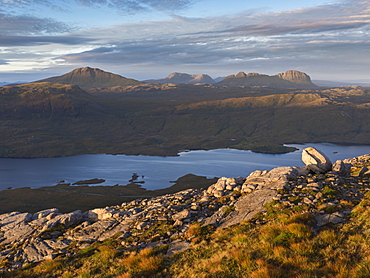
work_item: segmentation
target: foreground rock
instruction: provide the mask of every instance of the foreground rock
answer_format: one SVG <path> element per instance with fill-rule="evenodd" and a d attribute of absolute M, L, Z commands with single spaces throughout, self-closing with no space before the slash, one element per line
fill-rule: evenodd
<path fill-rule="evenodd" d="M 204 190 L 191 189 L 158 197 L 136 200 L 112 207 L 98 208 L 84 212 L 78 210 L 70 213 L 62 214 L 56 208 L 41 211 L 34 214 L 14 212 L 0 215 L 0 260 L 4 266 L 1 270 L 10 270 L 22 267 L 27 264 L 61 256 L 74 256 L 80 249 L 85 248 L 98 241 L 113 240 L 119 241 L 123 250 L 131 250 L 165 244 L 169 246 L 168 255 L 185 250 L 190 247 L 187 232 L 192 223 L 200 223 L 218 228 L 224 228 L 245 221 L 259 222 L 267 212 L 267 206 L 276 204 L 288 208 L 297 208 L 301 211 L 310 212 L 316 219 L 316 230 L 328 225 L 337 225 L 345 222 L 354 206 L 363 198 L 365 192 L 370 190 L 368 169 L 365 165 L 370 165 L 370 155 L 335 162 L 332 172 L 330 159 L 313 148 L 305 149 L 304 161 L 315 168 L 310 167 L 311 172 L 304 168 L 292 167 L 280 167 L 267 171 L 254 171 L 248 177 L 222 178 Z M 318 168 L 321 175 L 315 175 Z"/>
<path fill-rule="evenodd" d="M 316 173 L 325 173 L 331 170 L 332 168 L 332 163 L 328 157 L 324 154 L 318 150 L 312 147 L 307 147 L 309 148 L 305 148 L 302 152 L 302 160 L 306 165 L 308 169 Z"/>

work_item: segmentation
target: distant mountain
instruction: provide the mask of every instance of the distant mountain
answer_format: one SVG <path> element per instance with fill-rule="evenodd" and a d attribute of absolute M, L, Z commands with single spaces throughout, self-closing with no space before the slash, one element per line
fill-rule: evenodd
<path fill-rule="evenodd" d="M 223 81 L 226 77 L 224 76 L 222 77 L 218 77 L 213 80 L 217 83 L 218 82 L 219 82 Z"/>
<path fill-rule="evenodd" d="M 272 76 L 256 73 L 248 73 L 240 72 L 236 75 L 232 75 L 228 76 L 222 81 L 217 83 L 217 85 L 230 86 L 245 86 L 249 87 L 254 86 L 261 86 L 277 88 L 283 89 L 287 88 L 300 89 L 307 89 L 316 88 L 317 86 L 313 84 L 309 76 L 305 73 L 293 70 L 288 71 Z"/>
<path fill-rule="evenodd" d="M 38 82 L 49 82 L 63 84 L 73 84 L 78 86 L 84 89 L 106 87 L 136 85 L 144 83 L 133 79 L 129 79 L 119 75 L 104 71 L 100 69 L 96 68 L 85 67 L 83 68 L 78 68 L 66 74 L 37 81 Z"/>
<path fill-rule="evenodd" d="M 178 73 L 176 72 L 171 74 L 165 78 L 161 79 L 153 79 L 147 80 L 144 82 L 151 83 L 161 83 L 159 84 L 172 83 L 178 84 L 180 83 L 195 84 L 199 83 L 214 84 L 215 82 L 210 76 L 206 74 L 192 75 L 185 73 Z"/>

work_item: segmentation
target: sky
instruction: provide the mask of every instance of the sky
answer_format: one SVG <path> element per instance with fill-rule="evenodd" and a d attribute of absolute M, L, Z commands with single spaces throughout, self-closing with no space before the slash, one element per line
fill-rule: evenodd
<path fill-rule="evenodd" d="M 214 78 L 241 72 L 255 72 L 272 75 L 289 70 L 297 70 L 307 73 L 315 80 L 326 80 L 370 82 L 370 1 L 352 0 L 325 1 L 321 0 L 227 0 L 23 0 L 0 0 L 0 82 L 33 81 L 66 73 L 76 68 L 89 66 L 140 80 L 165 77 L 174 71 L 192 74 L 208 74 Z"/>

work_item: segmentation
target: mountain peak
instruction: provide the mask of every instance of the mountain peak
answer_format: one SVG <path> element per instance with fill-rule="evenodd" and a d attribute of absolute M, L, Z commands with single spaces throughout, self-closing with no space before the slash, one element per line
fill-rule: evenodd
<path fill-rule="evenodd" d="M 104 71 L 98 68 L 84 67 L 75 69 L 70 72 L 63 75 L 49 78 L 38 81 L 39 82 L 50 82 L 64 84 L 74 84 L 86 89 L 102 87 L 124 86 L 131 85 L 135 85 L 143 83 L 133 79 L 129 79 L 119 75 Z"/>
<path fill-rule="evenodd" d="M 312 84 L 310 77 L 305 73 L 295 70 L 289 70 L 285 72 L 277 74 L 278 77 L 285 80 L 297 83 L 304 84 Z"/>
<path fill-rule="evenodd" d="M 161 79 L 155 79 L 147 80 L 144 82 L 151 83 L 161 83 L 159 84 L 172 83 L 179 84 L 183 83 L 192 84 L 203 83 L 212 84 L 216 82 L 208 75 L 206 74 L 193 75 L 185 73 L 174 72 L 169 75 L 165 78 Z"/>
<path fill-rule="evenodd" d="M 227 86 L 249 86 L 247 87 L 255 86 L 259 86 L 276 88 L 305 89 L 315 88 L 316 86 L 311 81 L 310 77 L 305 73 L 294 70 L 290 70 L 273 76 L 257 73 L 251 73 L 245 74 L 244 72 L 240 72 L 235 75 L 229 75 L 222 81 L 216 84 Z"/>

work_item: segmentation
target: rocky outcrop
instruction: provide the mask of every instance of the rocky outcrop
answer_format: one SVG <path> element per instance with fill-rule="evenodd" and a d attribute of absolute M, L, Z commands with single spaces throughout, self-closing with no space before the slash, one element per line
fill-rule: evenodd
<path fill-rule="evenodd" d="M 275 76 L 277 76 L 282 79 L 299 84 L 305 84 L 310 86 L 313 84 L 311 80 L 310 76 L 305 73 L 298 71 L 294 70 L 290 70 L 283 73 L 280 73 Z"/>
<path fill-rule="evenodd" d="M 223 176 L 214 184 L 204 190 L 191 189 L 158 197 L 136 200 L 112 207 L 98 208 L 85 212 L 78 211 L 62 214 L 56 208 L 41 211 L 34 214 L 15 212 L 0 215 L 0 260 L 5 266 L 2 270 L 12 270 L 31 263 L 63 256 L 69 257 L 77 254 L 80 249 L 88 247 L 95 242 L 110 240 L 120 241 L 123 250 L 139 249 L 159 245 L 168 245 L 168 256 L 190 248 L 188 232 L 191 225 L 198 223 L 204 226 L 211 225 L 217 228 L 225 228 L 246 221 L 263 224 L 263 216 L 268 213 L 268 206 L 278 205 L 285 208 L 298 208 L 313 215 L 316 222 L 313 224 L 315 229 L 320 229 L 326 225 L 335 225 L 345 223 L 353 208 L 346 204 L 358 204 L 366 191 L 370 191 L 369 171 L 366 165 L 370 165 L 370 155 L 335 162 L 332 172 L 326 168 L 328 161 L 325 155 L 310 147 L 304 159 L 317 167 L 324 165 L 325 173 L 316 174 L 304 168 L 292 167 L 280 167 L 267 171 L 255 171 L 246 177 L 227 178 Z"/>

